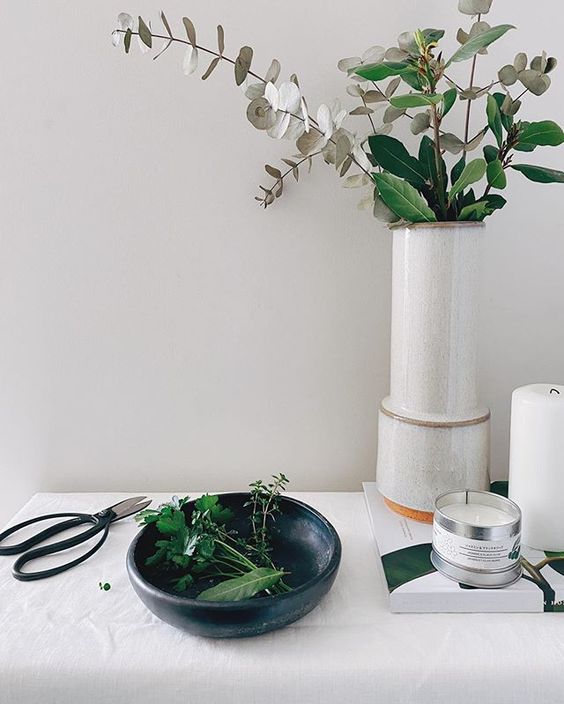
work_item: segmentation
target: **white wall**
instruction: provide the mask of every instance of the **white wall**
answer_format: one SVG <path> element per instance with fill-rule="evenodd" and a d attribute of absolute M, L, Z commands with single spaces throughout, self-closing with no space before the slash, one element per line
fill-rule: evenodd
<path fill-rule="evenodd" d="M 157 22 L 160 3 L 144 0 L 125 7 L 119 0 L 2 2 L 2 107 L 0 111 L 0 463 L 0 520 L 5 519 L 34 490 L 232 489 L 279 470 L 287 472 L 295 489 L 355 489 L 375 472 L 377 406 L 388 385 L 390 236 L 371 216 L 356 211 L 356 195 L 342 189 L 331 171 L 322 164 L 266 213 L 253 200 L 265 163 L 292 153 L 291 144 L 278 144 L 258 133 L 243 119 L 247 101 L 234 86 L 230 69 L 221 66 L 208 82 L 181 74 L 181 53 L 174 49 L 155 63 L 135 50 L 126 58 L 108 39 L 118 11 L 139 12 Z M 508 208 L 490 221 L 483 293 L 482 395 L 493 411 L 493 473 L 501 477 L 506 472 L 510 391 L 517 385 L 542 380 L 563 382 L 564 305 L 562 284 L 564 187 L 530 184 L 513 175 Z M 281 60 L 285 74 L 297 71 L 311 106 L 345 92 L 343 76 L 335 68 L 336 60 L 378 42 L 391 44 L 400 31 L 418 26 L 459 26 L 455 0 L 335 3 L 289 0 L 277 5 L 259 0 L 190 3 L 168 0 L 163 7 L 178 30 L 181 14 L 191 15 L 202 41 L 214 43 L 216 23 L 223 22 L 231 54 L 244 42 L 255 47 L 257 68 L 264 71 L 274 55 Z M 493 49 L 496 68 L 520 50 L 558 52 L 564 11 L 555 7 L 551 19 L 511 0 L 495 0 L 494 23 L 509 21 L 521 27 Z M 555 85 L 545 97 L 529 101 L 526 116 L 563 120 L 564 76 L 554 73 Z M 533 161 L 561 168 L 564 153 L 547 150 Z M 478 80 L 483 82 L 489 57 L 480 61 Z"/>

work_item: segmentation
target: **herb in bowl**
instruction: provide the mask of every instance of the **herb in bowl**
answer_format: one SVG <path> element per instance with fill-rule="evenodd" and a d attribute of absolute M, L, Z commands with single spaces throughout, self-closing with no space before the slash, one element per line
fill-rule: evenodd
<path fill-rule="evenodd" d="M 215 601 L 237 601 L 251 598 L 259 593 L 282 594 L 292 589 L 282 580 L 286 572 L 272 561 L 271 527 L 279 510 L 279 499 L 288 482 L 284 474 L 278 474 L 268 484 L 259 479 L 251 485 L 250 497 L 245 506 L 250 508 L 248 536 L 242 534 L 230 525 L 234 518 L 233 512 L 221 504 L 219 495 L 206 494 L 194 501 L 191 514 L 183 510 L 190 499 L 174 497 L 156 510 L 147 509 L 139 513 L 136 519 L 142 525 L 154 524 L 160 536 L 155 542 L 155 552 L 146 559 L 145 564 L 157 573 L 170 573 L 169 583 L 176 592 L 185 592 L 190 588 L 205 586 L 197 595 L 197 599 Z"/>

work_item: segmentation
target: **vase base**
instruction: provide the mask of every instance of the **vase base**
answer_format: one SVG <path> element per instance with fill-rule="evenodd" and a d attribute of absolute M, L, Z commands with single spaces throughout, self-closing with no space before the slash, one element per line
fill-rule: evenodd
<path fill-rule="evenodd" d="M 394 512 L 405 517 L 416 521 L 431 524 L 433 521 L 433 512 L 427 512 L 409 508 L 395 502 L 385 497 L 383 498 L 387 506 Z"/>

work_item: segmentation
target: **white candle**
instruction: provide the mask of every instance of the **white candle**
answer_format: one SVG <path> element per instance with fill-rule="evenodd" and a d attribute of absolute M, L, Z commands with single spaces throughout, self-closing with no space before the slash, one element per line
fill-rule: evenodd
<path fill-rule="evenodd" d="M 523 543 L 537 549 L 553 551 L 564 551 L 564 389 L 564 385 L 534 384 L 516 389 L 512 395 L 509 486 L 509 496 L 522 509 L 522 535 Z"/>
<path fill-rule="evenodd" d="M 510 523 L 514 520 L 512 516 L 497 508 L 476 503 L 453 503 L 442 508 L 441 512 L 449 518 L 475 526 L 496 526 Z"/>

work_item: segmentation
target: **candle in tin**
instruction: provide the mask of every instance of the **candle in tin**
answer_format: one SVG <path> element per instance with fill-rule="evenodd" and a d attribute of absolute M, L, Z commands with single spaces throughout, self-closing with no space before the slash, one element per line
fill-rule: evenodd
<path fill-rule="evenodd" d="M 520 551 L 521 513 L 519 508 L 514 502 L 493 493 L 473 490 L 460 490 L 441 495 L 436 501 L 433 525 L 433 545 L 431 560 L 438 571 L 451 579 L 470 586 L 485 588 L 500 588 L 516 582 L 521 577 Z"/>

